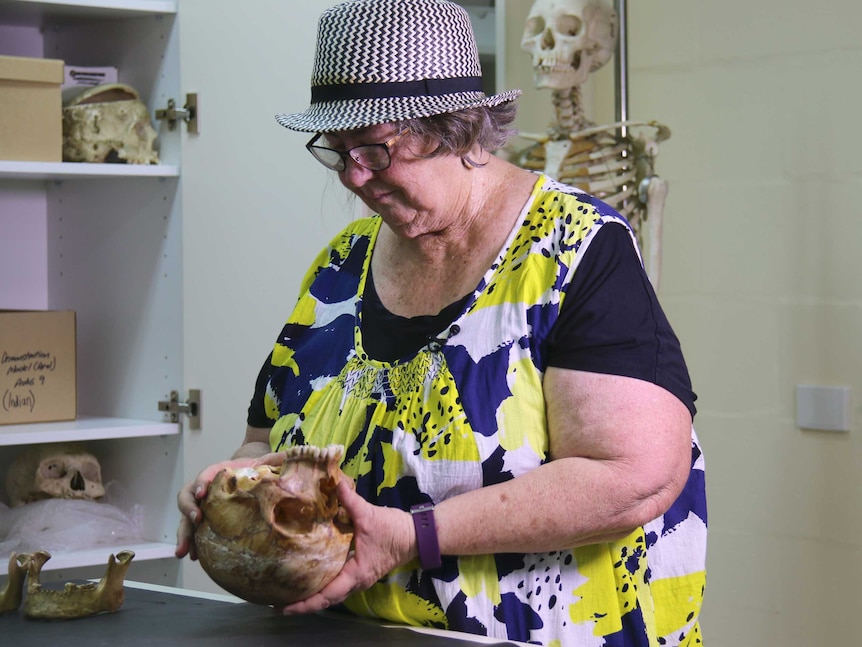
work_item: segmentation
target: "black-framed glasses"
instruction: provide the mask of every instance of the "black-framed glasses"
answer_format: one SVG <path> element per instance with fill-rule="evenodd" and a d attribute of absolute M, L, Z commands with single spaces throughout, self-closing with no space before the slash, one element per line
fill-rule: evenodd
<path fill-rule="evenodd" d="M 410 130 L 405 127 L 388 140 L 382 143 L 367 144 L 354 147 L 346 151 L 342 151 L 314 144 L 324 133 L 317 133 L 306 145 L 307 150 L 322 164 L 329 169 L 340 172 L 345 170 L 348 157 L 361 167 L 374 171 L 381 171 L 387 169 L 391 163 L 390 147 Z"/>

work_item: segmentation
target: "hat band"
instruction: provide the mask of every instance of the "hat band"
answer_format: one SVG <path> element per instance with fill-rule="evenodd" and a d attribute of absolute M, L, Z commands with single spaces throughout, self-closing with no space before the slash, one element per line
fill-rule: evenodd
<path fill-rule="evenodd" d="M 483 91 L 481 77 L 472 76 L 441 79 L 425 79 L 416 81 L 320 85 L 312 87 L 311 98 L 312 104 L 328 101 L 426 96 L 438 96 L 457 93 Z"/>

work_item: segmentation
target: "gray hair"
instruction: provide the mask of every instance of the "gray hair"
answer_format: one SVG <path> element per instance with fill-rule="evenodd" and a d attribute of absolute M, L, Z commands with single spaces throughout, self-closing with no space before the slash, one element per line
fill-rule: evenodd
<path fill-rule="evenodd" d="M 459 156 L 472 166 L 482 166 L 469 158 L 470 151 L 478 144 L 482 149 L 493 153 L 503 147 L 508 140 L 516 131 L 511 126 L 516 116 L 517 106 L 514 100 L 493 106 L 485 106 L 409 120 L 401 121 L 401 126 L 408 129 L 413 134 L 427 141 L 437 142 L 437 147 L 427 156 L 431 157 L 449 154 Z"/>

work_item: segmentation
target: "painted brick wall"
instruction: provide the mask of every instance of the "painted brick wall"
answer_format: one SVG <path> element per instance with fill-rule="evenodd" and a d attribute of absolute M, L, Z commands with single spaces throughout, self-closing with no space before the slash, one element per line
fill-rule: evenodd
<path fill-rule="evenodd" d="M 708 647 L 858 645 L 856 619 L 862 607 L 862 336 L 862 140 L 858 128 L 862 100 L 862 4 L 846 0 L 818 4 L 799 0 L 638 0 L 629 3 L 630 119 L 656 119 L 670 126 L 674 135 L 662 145 L 657 170 L 670 184 L 665 216 L 664 265 L 660 296 L 683 343 L 699 398 L 696 424 L 706 451 L 711 533 L 708 581 L 703 626 Z M 852 426 L 850 433 L 803 431 L 795 423 L 795 385 L 802 383 L 851 386 Z M 595 82 L 596 113 L 608 120 L 613 116 L 613 76 L 602 69 Z"/>

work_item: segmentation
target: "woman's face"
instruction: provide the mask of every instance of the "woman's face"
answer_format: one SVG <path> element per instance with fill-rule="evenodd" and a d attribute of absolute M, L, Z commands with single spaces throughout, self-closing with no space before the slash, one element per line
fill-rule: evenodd
<path fill-rule="evenodd" d="M 367 169 L 348 159 L 345 169 L 337 174 L 343 185 L 358 196 L 374 212 L 380 214 L 386 224 L 396 233 L 410 238 L 442 230 L 459 220 L 469 192 L 469 179 L 460 157 L 451 155 L 425 156 L 433 149 L 408 132 L 392 144 L 389 149 L 391 165 L 381 172 Z M 324 146 L 346 151 L 356 146 L 386 142 L 398 134 L 399 130 L 395 124 L 381 124 L 362 129 L 326 134 Z"/>

